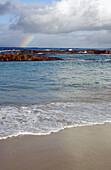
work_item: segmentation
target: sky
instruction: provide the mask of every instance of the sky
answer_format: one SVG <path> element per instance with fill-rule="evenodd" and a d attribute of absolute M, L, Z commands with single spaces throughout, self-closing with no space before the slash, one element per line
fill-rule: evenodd
<path fill-rule="evenodd" d="M 0 0 L 0 47 L 31 47 L 68 48 L 111 48 L 111 10 L 110 8 L 111 4 L 111 0 Z"/>

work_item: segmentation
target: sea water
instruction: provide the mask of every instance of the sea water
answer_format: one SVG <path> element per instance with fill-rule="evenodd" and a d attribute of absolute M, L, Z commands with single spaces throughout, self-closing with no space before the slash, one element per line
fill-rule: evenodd
<path fill-rule="evenodd" d="M 21 62 L 17 61 L 5 62 L 0 62 L 0 139 L 9 137 L 10 136 L 16 136 L 20 134 L 25 134 L 44 135 L 59 131 L 65 128 L 72 127 L 91 125 L 103 123 L 111 121 L 111 55 L 93 54 L 77 54 L 47 54 L 47 56 L 63 58 L 65 60 L 51 61 L 25 61 Z M 18 50 L 20 48 L 0 48 L 1 52 L 14 49 Z M 65 49 L 58 49 L 61 50 L 67 50 Z"/>

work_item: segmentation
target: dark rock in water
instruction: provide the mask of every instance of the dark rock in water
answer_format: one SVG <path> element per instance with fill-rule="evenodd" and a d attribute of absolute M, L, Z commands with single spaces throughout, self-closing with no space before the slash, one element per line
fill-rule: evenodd
<path fill-rule="evenodd" d="M 89 54 L 87 53 L 92 54 L 111 54 L 111 51 L 101 50 L 89 50 L 85 51 L 87 50 L 83 51 L 84 50 L 80 51 L 74 51 L 71 49 L 67 50 L 62 50 L 64 51 L 60 50 L 18 50 L 6 51 L 0 54 L 0 61 L 35 61 L 50 60 L 63 60 L 63 59 L 55 57 L 48 57 L 44 55 L 48 54 L 46 55 L 56 53 L 61 54 L 63 53 L 70 54 L 78 53 L 87 54 L 85 53 Z"/>
<path fill-rule="evenodd" d="M 2 119 L 6 119 L 5 115 L 3 118 L 2 116 Z"/>
<path fill-rule="evenodd" d="M 64 59 L 53 57 L 41 56 L 31 55 L 23 54 L 15 53 L 11 54 L 13 53 L 9 54 L 11 53 L 7 54 L 0 54 L 0 61 L 36 61 L 51 60 L 62 60 Z"/>
<path fill-rule="evenodd" d="M 111 51 L 106 51 L 105 54 L 111 54 Z"/>

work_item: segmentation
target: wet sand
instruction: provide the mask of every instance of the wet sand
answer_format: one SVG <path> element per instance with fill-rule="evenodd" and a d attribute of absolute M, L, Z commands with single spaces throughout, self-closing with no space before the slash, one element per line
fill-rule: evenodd
<path fill-rule="evenodd" d="M 108 124 L 83 127 L 73 128 L 67 129 L 63 131 L 49 135 L 45 136 L 28 136 L 30 135 L 16 137 L 0 140 L 0 169 L 3 170 L 111 170 L 111 123 L 106 123 Z"/>

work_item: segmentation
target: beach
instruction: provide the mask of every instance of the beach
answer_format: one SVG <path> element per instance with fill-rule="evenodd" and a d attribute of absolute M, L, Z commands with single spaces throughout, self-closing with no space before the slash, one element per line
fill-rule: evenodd
<path fill-rule="evenodd" d="M 50 135 L 40 136 L 27 135 L 21 136 L 0 140 L 0 164 L 1 170 L 57 170 L 110 170 L 111 168 L 111 160 L 110 162 L 111 156 L 111 123 L 106 123 L 103 125 L 98 125 L 79 127 L 66 129 L 57 133 L 54 133 Z"/>
<path fill-rule="evenodd" d="M 106 53 L 98 54 L 96 49 L 96 54 L 88 53 L 88 49 L 56 49 L 50 49 L 26 48 L 19 48 L 9 47 L 3 48 L 1 47 L 1 53 L 10 53 L 11 56 L 20 56 L 23 62 L 19 61 L 0 62 L 1 75 L 0 78 L 0 152 L 0 170 L 111 170 L 111 110 L 111 55 Z M 31 58 L 37 52 L 39 56 L 54 58 L 63 60 L 37 61 L 25 61 L 24 57 L 29 57 L 29 49 Z M 102 49 L 105 51 L 111 51 L 110 49 Z M 75 53 L 76 50 L 80 52 Z"/>

